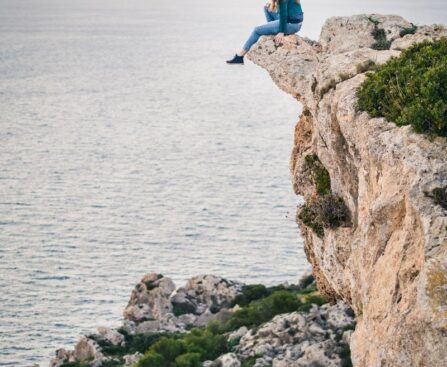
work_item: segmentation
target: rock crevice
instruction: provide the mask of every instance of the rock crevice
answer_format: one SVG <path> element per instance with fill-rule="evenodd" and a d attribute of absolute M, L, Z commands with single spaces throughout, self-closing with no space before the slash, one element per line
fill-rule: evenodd
<path fill-rule="evenodd" d="M 365 74 L 373 64 L 382 64 L 417 42 L 447 36 L 446 28 L 438 25 L 417 27 L 397 16 L 360 15 L 330 18 L 325 24 L 318 42 L 290 35 L 281 47 L 277 47 L 272 38 L 264 38 L 253 47 L 248 56 L 255 63 L 267 70 L 276 84 L 303 104 L 303 112 L 295 130 L 295 139 L 290 164 L 294 191 L 309 203 L 315 200 L 316 188 L 306 170 L 306 156 L 316 155 L 329 173 L 332 193 L 342 198 L 350 213 L 350 224 L 324 230 L 324 236 L 320 236 L 298 219 L 305 242 L 305 250 L 320 288 L 330 299 L 342 299 L 354 309 L 358 322 L 350 343 L 354 366 L 443 366 L 447 358 L 447 225 L 447 211 L 425 194 L 447 184 L 447 141 L 443 138 L 431 139 L 427 136 L 415 134 L 409 126 L 398 127 L 382 118 L 373 118 L 356 110 L 356 91 L 365 79 Z M 389 49 L 375 50 L 377 28 Z M 412 29 L 409 35 L 400 36 L 408 29 Z"/>

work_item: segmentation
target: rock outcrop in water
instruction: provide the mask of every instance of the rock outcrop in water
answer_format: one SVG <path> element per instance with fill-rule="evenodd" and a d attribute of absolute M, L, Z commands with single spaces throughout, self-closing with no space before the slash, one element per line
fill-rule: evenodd
<path fill-rule="evenodd" d="M 214 321 L 223 330 L 219 331 L 227 344 L 226 352 L 213 360 L 203 361 L 199 364 L 208 367 L 241 367 L 242 363 L 246 366 L 264 367 L 311 366 L 321 365 L 334 367 L 350 363 L 349 349 L 348 345 L 355 323 L 353 311 L 342 301 L 334 305 L 321 304 L 322 299 L 316 295 L 315 284 L 308 275 L 298 286 L 283 285 L 269 289 L 263 286 L 246 286 L 241 283 L 210 275 L 197 276 L 190 279 L 185 286 L 176 290 L 172 279 L 153 273 L 145 276 L 132 292 L 129 303 L 124 312 L 125 319 L 121 328 L 115 330 L 102 327 L 94 334 L 82 337 L 73 350 L 60 349 L 56 353 L 56 357 L 50 362 L 50 367 L 69 367 L 132 366 L 142 359 L 145 352 L 156 342 L 164 336 L 172 337 L 176 340 L 187 334 L 192 327 L 203 327 Z M 236 312 L 253 304 L 252 310 L 262 310 L 262 300 L 276 294 L 279 295 L 271 306 L 284 309 L 280 302 L 294 300 L 301 308 L 300 312 L 282 313 L 256 326 L 238 326 L 227 329 L 225 325 Z M 266 308 L 256 317 L 263 317 L 263 313 L 272 311 Z M 237 320 L 244 322 L 248 314 Z M 187 366 L 197 366 L 196 362 L 191 364 Z M 151 362 L 144 365 L 151 366 Z"/>
<path fill-rule="evenodd" d="M 440 26 L 422 26 L 415 29 L 412 24 L 397 16 L 360 16 L 330 18 L 325 24 L 318 42 L 294 36 L 289 36 L 280 48 L 269 38 L 263 38 L 250 52 L 248 58 L 268 71 L 276 84 L 303 104 L 303 111 L 295 131 L 295 142 L 290 163 L 295 193 L 304 196 L 307 203 L 314 202 L 317 190 L 329 190 L 348 212 L 343 224 L 335 228 L 310 227 L 312 211 L 301 213 L 297 219 L 305 239 L 305 250 L 320 288 L 331 300 L 342 299 L 354 309 L 357 317 L 357 326 L 350 342 L 354 366 L 363 367 L 394 366 L 445 366 L 447 357 L 447 210 L 435 204 L 427 194 L 447 184 L 447 141 L 441 137 L 435 139 L 413 133 L 410 127 L 399 127 L 381 118 L 371 119 L 367 114 L 356 111 L 356 91 L 365 79 L 365 73 L 372 63 L 382 64 L 414 43 L 447 35 L 446 27 Z M 312 163 L 319 171 L 320 179 L 312 171 Z M 328 172 L 330 180 L 326 179 L 323 172 Z M 382 35 L 381 41 L 372 36 Z"/>

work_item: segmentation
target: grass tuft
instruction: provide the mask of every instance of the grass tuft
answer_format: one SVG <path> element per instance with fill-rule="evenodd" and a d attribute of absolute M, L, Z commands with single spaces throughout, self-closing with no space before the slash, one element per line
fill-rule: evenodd
<path fill-rule="evenodd" d="M 313 183 L 315 186 L 318 194 L 322 195 L 330 193 L 331 189 L 331 182 L 329 173 L 320 160 L 317 155 L 313 154 L 305 156 L 305 168 L 304 166 L 305 171 L 309 173 Z"/>
<path fill-rule="evenodd" d="M 406 35 L 411 34 L 415 34 L 417 30 L 418 27 L 412 23 L 410 27 L 404 28 L 400 31 L 400 37 L 404 37 Z"/>
<path fill-rule="evenodd" d="M 360 63 L 356 66 L 356 70 L 358 74 L 361 74 L 375 69 L 376 63 L 372 60 L 370 59 L 365 62 L 361 63 Z"/>
<path fill-rule="evenodd" d="M 368 17 L 369 22 L 370 21 L 374 24 L 374 28 L 371 34 L 375 40 L 375 42 L 371 47 L 372 49 L 379 50 L 387 50 L 390 48 L 392 41 L 387 39 L 385 30 L 383 28 L 379 28 L 378 25 L 379 25 L 379 21 L 371 17 Z"/>

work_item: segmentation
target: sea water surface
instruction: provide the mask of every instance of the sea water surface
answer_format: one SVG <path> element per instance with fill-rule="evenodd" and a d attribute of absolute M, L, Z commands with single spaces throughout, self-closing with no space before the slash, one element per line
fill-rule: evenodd
<path fill-rule="evenodd" d="M 294 218 L 299 199 L 293 195 L 287 166 L 300 105 L 276 88 L 264 71 L 251 64 L 229 67 L 224 62 L 240 47 L 253 26 L 263 22 L 262 1 L 252 0 L 169 0 L 77 0 L 0 0 L 0 365 L 23 366 L 38 362 L 45 366 L 56 348 L 73 346 L 79 335 L 102 325 L 117 326 L 133 285 L 147 272 L 156 271 L 171 277 L 181 286 L 191 275 L 212 273 L 239 280 L 269 284 L 296 280 L 308 267 Z M 324 20 L 330 16 L 369 12 L 401 14 L 414 23 L 446 22 L 446 1 L 314 1 L 302 1 L 306 18 L 301 34 L 316 39 Z"/>

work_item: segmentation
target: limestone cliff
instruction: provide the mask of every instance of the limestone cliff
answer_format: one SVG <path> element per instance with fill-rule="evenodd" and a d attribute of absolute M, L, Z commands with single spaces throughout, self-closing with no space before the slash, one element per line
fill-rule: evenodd
<path fill-rule="evenodd" d="M 339 228 L 326 228 L 321 237 L 298 220 L 305 242 L 305 250 L 321 290 L 332 299 L 342 299 L 354 308 L 358 322 L 351 341 L 351 347 L 354 366 L 370 367 L 381 366 L 444 366 L 447 359 L 447 212 L 441 205 L 436 205 L 426 193 L 447 185 L 447 141 L 442 138 L 431 139 L 423 135 L 415 134 L 410 127 L 399 127 L 381 118 L 371 119 L 367 114 L 356 111 L 356 90 L 365 79 L 365 71 L 371 61 L 381 64 L 416 42 L 447 35 L 445 26 L 423 26 L 401 38 L 400 30 L 412 28 L 411 24 L 398 16 L 359 16 L 331 18 L 325 23 L 318 43 L 295 36 L 287 37 L 283 45 L 277 46 L 271 38 L 264 38 L 253 47 L 248 56 L 253 62 L 266 69 L 279 87 L 297 98 L 303 105 L 303 111 L 295 131 L 295 141 L 290 164 L 295 192 L 310 201 L 315 194 L 315 185 L 308 172 L 306 157 L 315 155 L 329 173 L 332 193 L 343 199 L 350 215 L 350 221 Z M 374 29 L 383 29 L 390 46 L 388 50 L 379 51 L 372 48 Z"/>

